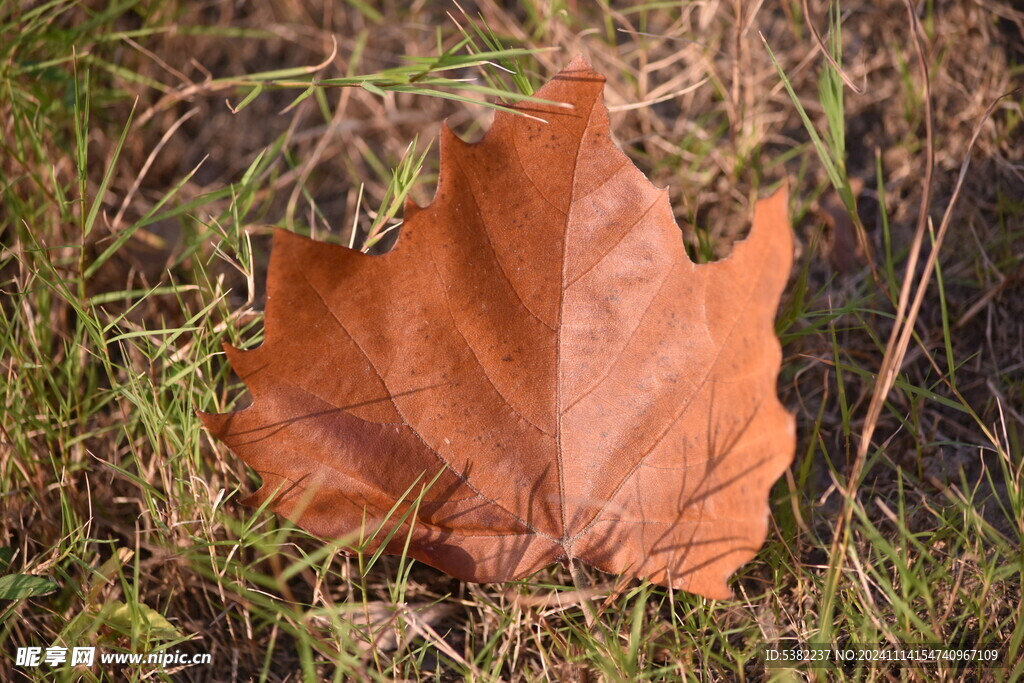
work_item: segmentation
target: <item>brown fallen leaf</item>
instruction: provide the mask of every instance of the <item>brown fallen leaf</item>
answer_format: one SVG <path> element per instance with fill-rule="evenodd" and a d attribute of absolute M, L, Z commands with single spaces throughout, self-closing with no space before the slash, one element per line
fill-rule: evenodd
<path fill-rule="evenodd" d="M 202 415 L 210 431 L 259 472 L 264 484 L 247 502 L 258 505 L 273 496 L 273 509 L 321 537 L 350 537 L 411 513 L 386 549 L 407 554 L 466 581 L 502 581 L 524 577 L 555 561 L 575 560 L 715 598 L 731 596 L 725 580 L 737 567 L 753 557 L 767 535 L 768 489 L 792 460 L 795 422 L 775 396 L 781 353 L 772 322 L 791 264 L 793 249 L 785 189 L 757 204 L 750 236 L 723 261 L 697 267 L 687 257 L 664 190 L 657 190 L 611 141 L 601 76 L 579 57 L 537 93 L 540 98 L 572 104 L 572 109 L 528 104 L 536 120 L 499 112 L 483 142 L 466 145 L 444 126 L 441 137 L 441 172 L 435 200 L 425 209 L 409 204 L 401 236 L 393 251 L 379 257 L 277 231 L 269 272 L 264 345 L 246 352 L 226 346 L 229 361 L 253 394 L 253 405 L 234 413 Z"/>

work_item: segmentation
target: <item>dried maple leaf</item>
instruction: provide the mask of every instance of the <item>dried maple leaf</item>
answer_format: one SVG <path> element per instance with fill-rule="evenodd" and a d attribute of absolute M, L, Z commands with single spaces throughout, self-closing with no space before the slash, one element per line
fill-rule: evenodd
<path fill-rule="evenodd" d="M 536 94 L 573 107 L 529 106 L 544 122 L 500 112 L 482 143 L 466 145 L 445 126 L 441 139 L 441 175 L 435 199 L 426 209 L 409 205 L 400 239 L 393 251 L 379 257 L 277 231 L 269 272 L 264 345 L 248 352 L 227 347 L 229 361 L 253 394 L 253 405 L 235 413 L 203 415 L 208 428 L 261 475 L 264 486 L 250 499 L 258 504 L 273 496 L 273 508 L 321 537 L 344 537 L 392 519 L 415 507 L 386 550 L 400 553 L 409 537 L 408 555 L 464 580 L 501 581 L 522 577 L 558 560 L 578 559 L 611 573 L 626 572 L 713 598 L 728 597 L 727 576 L 756 553 L 767 533 L 768 489 L 793 458 L 794 422 L 774 394 L 781 356 L 772 321 L 791 264 L 792 246 L 785 191 L 757 204 L 751 235 L 722 262 L 696 266 L 687 257 L 664 190 L 657 190 L 611 141 L 602 78 L 579 57 Z M 414 498 L 436 477 L 417 503 L 401 500 L 410 489 Z"/>

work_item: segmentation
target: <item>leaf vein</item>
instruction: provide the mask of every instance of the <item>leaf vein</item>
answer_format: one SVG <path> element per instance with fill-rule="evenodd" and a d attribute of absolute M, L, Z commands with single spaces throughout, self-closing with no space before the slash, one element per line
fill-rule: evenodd
<path fill-rule="evenodd" d="M 392 405 L 412 434 L 465 485 L 476 494 L 510 516 L 532 532 L 541 536 L 550 537 L 537 529 L 530 523 L 485 494 L 471 483 L 465 475 L 457 470 L 435 449 L 430 445 L 413 425 L 408 422 L 397 403 L 392 399 Z M 360 351 L 387 390 L 390 397 L 391 391 L 387 386 L 387 382 L 363 347 L 334 312 L 318 290 L 310 282 L 307 274 L 303 271 L 302 276 L 309 288 L 315 293 L 320 302 L 346 335 Z"/>

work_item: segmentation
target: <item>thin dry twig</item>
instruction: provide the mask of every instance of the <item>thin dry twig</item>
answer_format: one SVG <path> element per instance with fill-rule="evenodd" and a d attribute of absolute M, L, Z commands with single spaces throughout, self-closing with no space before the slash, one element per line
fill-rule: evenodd
<path fill-rule="evenodd" d="M 907 262 L 906 273 L 899 297 L 895 321 L 876 381 L 875 391 L 869 404 L 856 456 L 845 486 L 843 513 L 838 521 L 831 549 L 832 564 L 831 572 L 833 580 L 842 572 L 845 554 L 842 550 L 847 541 L 859 482 L 882 409 L 902 367 L 929 284 L 970 164 L 970 154 L 986 121 L 1000 100 L 1013 93 L 1004 94 L 991 103 L 977 123 L 965 153 L 955 187 L 933 242 L 918 283 L 914 286 L 915 274 L 926 231 L 931 223 L 928 215 L 931 199 L 934 164 L 934 140 L 930 77 L 920 36 L 920 28 L 910 0 L 905 0 L 919 66 L 923 77 L 926 145 L 926 167 L 917 225 Z M 987 429 L 982 425 L 986 435 L 992 438 Z M 913 300 L 907 308 L 913 290 Z"/>
<path fill-rule="evenodd" d="M 198 112 L 198 108 L 191 108 L 173 122 L 163 134 L 158 142 L 151 151 L 128 191 L 125 195 L 119 208 L 110 226 L 111 232 L 116 232 L 120 226 L 126 211 L 132 202 L 143 181 L 157 157 L 178 129 L 188 120 Z"/>
<path fill-rule="evenodd" d="M 808 0 L 802 0 L 802 8 L 805 21 L 818 48 L 840 76 L 843 81 L 851 90 L 857 94 L 863 94 L 863 89 L 857 87 L 839 64 L 835 60 L 826 46 L 811 18 L 811 16 Z"/>
<path fill-rule="evenodd" d="M 913 329 L 919 307 L 915 307 L 910 315 L 907 314 L 907 305 L 914 287 L 915 273 L 929 222 L 928 213 L 931 203 L 934 168 L 934 134 L 930 76 L 921 41 L 919 24 L 910 0 L 905 1 L 924 89 L 923 104 L 925 111 L 925 173 L 922 182 L 922 194 L 917 223 L 907 262 L 904 280 L 898 299 L 895 321 L 877 378 L 876 389 L 868 408 L 854 466 L 849 480 L 852 494 L 855 488 L 885 401 L 896 379 L 909 343 L 909 331 Z M 922 297 L 930 279 L 930 270 L 926 269 L 917 288 L 918 295 Z M 941 242 L 941 233 L 932 252 L 936 255 Z M 956 192 L 946 212 L 948 216 L 955 202 Z M 949 223 L 944 219 L 944 226 Z"/>

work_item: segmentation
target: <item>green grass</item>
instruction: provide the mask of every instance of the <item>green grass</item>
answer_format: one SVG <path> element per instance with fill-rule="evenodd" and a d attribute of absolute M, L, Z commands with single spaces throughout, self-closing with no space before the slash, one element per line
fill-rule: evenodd
<path fill-rule="evenodd" d="M 858 467 L 858 446 L 890 332 L 923 189 L 922 78 L 899 4 L 855 53 L 835 36 L 864 28 L 866 7 L 850 1 L 813 17 L 834 60 L 869 85 L 865 96 L 846 91 L 836 69 L 813 50 L 799 3 L 761 11 L 745 34 L 727 7 L 706 18 L 667 2 L 569 11 L 559 3 L 444 17 L 444 8 L 350 2 L 329 11 L 296 3 L 249 9 L 129 0 L 94 9 L 58 0 L 30 5 L 0 1 L 0 370 L 0 679 L 31 680 L 806 680 L 811 669 L 765 669 L 762 649 L 836 638 L 842 643 L 983 643 L 1001 650 L 1004 667 L 972 671 L 992 681 L 1024 678 L 1024 472 L 1019 302 L 1024 214 L 1019 179 L 1020 95 L 996 107 L 973 152 L 973 169 L 954 208 L 959 224 L 940 251 L 909 346 Z M 221 344 L 259 345 L 269 223 L 370 250 L 399 225 L 404 200 L 428 201 L 438 169 L 433 139 L 445 115 L 459 132 L 473 136 L 486 126 L 485 111 L 525 98 L 578 50 L 609 76 L 609 103 L 650 101 L 707 76 L 708 85 L 660 104 L 613 113 L 613 128 L 630 157 L 670 192 L 691 253 L 702 261 L 722 256 L 745 228 L 751 198 L 788 175 L 800 254 L 777 320 L 785 356 L 779 394 L 798 420 L 798 459 L 772 492 L 772 528 L 762 552 L 733 579 L 736 600 L 714 601 L 584 569 L 594 594 L 581 591 L 561 566 L 506 585 L 465 584 L 405 558 L 343 552 L 357 538 L 325 543 L 266 511 L 239 504 L 259 484 L 254 475 L 204 430 L 195 410 L 225 411 L 242 405 L 246 394 L 221 353 Z M 931 96 L 959 106 L 935 108 L 936 176 L 928 209 L 938 229 L 973 127 L 1023 71 L 999 25 L 983 8 L 953 9 L 928 4 L 925 26 L 930 42 L 970 24 L 985 45 L 1008 46 L 985 64 L 963 61 L 947 49 L 930 50 Z M 107 652 L 210 652 L 213 663 L 176 669 L 134 665 L 26 669 L 14 664 L 17 647 L 87 646 Z M 876 274 L 863 259 L 851 273 L 830 266 L 831 236 L 818 208 L 835 192 L 874 251 Z M 826 678 L 953 680 L 951 668 L 893 670 L 875 662 L 822 675 Z M 985 101 L 963 101 L 962 82 L 976 83 Z M 849 179 L 866 180 L 858 198 Z"/>

